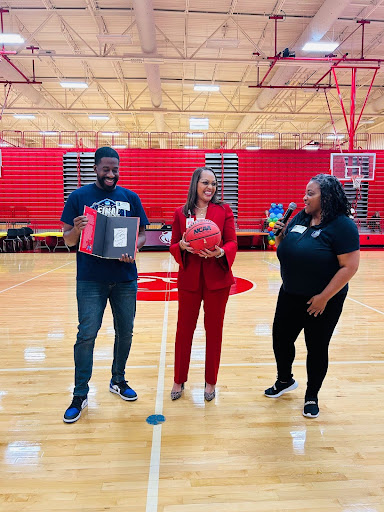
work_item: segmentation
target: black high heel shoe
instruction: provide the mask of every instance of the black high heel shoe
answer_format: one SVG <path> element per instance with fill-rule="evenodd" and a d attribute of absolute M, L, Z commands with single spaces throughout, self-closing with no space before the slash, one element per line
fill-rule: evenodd
<path fill-rule="evenodd" d="M 171 400 L 175 401 L 176 399 L 177 401 L 181 397 L 184 390 L 184 383 L 182 383 L 181 386 L 181 390 L 179 391 L 171 391 Z"/>
<path fill-rule="evenodd" d="M 207 393 L 209 392 L 204 391 L 204 399 L 208 402 L 212 401 L 215 397 L 215 390 L 214 388 L 213 392 Z M 206 388 L 206 384 L 205 382 L 205 386 Z"/>

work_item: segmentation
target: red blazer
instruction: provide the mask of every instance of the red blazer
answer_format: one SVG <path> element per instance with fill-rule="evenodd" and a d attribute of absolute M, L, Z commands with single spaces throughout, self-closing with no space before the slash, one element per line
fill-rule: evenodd
<path fill-rule="evenodd" d="M 216 223 L 221 231 L 222 237 L 220 245 L 225 251 L 225 255 L 221 258 L 210 258 L 206 259 L 199 256 L 180 249 L 179 242 L 186 230 L 186 218 L 182 210 L 184 207 L 180 207 L 175 211 L 172 229 L 172 237 L 170 251 L 179 265 L 178 282 L 178 288 L 187 291 L 197 291 L 199 284 L 201 271 L 203 274 L 205 282 L 208 289 L 212 290 L 219 289 L 231 286 L 235 282 L 231 269 L 237 250 L 237 242 L 233 212 L 228 204 L 217 204 L 209 203 L 206 214 L 206 218 Z"/>

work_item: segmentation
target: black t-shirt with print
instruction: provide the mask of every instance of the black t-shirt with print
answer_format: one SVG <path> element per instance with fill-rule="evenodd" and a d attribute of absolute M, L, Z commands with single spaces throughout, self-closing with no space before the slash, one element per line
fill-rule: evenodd
<path fill-rule="evenodd" d="M 322 223 L 316 226 L 309 227 L 311 216 L 307 215 L 303 210 L 292 219 L 287 228 L 285 236 L 278 246 L 277 253 L 280 263 L 281 275 L 283 282 L 283 289 L 288 293 L 307 296 L 311 297 L 322 292 L 340 268 L 337 256 L 359 250 L 359 235 L 355 223 L 345 215 L 340 215 L 326 224 Z M 348 288 L 347 284 L 339 293 L 347 293 Z"/>

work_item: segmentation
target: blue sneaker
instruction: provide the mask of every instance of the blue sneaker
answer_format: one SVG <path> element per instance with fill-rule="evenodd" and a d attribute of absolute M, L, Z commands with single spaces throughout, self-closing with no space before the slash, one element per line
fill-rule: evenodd
<path fill-rule="evenodd" d="M 129 386 L 125 380 L 120 382 L 115 382 L 111 379 L 109 388 L 110 392 L 117 394 L 124 400 L 129 401 L 134 401 L 138 399 L 136 392 Z"/>
<path fill-rule="evenodd" d="M 71 423 L 75 422 L 80 418 L 82 410 L 88 405 L 87 395 L 85 396 L 74 396 L 71 404 L 65 412 L 63 419 L 64 423 Z"/>

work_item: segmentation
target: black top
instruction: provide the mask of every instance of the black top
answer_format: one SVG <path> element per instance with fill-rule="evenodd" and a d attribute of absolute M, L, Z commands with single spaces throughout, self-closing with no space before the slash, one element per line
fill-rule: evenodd
<path fill-rule="evenodd" d="M 90 207 L 107 216 L 114 217 L 120 216 L 129 217 L 140 217 L 140 226 L 145 226 L 149 223 L 141 203 L 139 196 L 133 191 L 117 186 L 111 191 L 106 191 L 98 187 L 93 183 L 79 188 L 72 192 L 67 200 L 61 217 L 61 221 L 72 226 L 74 225 L 74 218 L 83 214 L 85 205 Z M 135 263 L 128 263 L 122 262 L 117 259 L 107 259 L 101 258 L 81 252 L 77 252 L 77 280 L 105 282 L 126 282 L 137 279 L 137 269 Z"/>
<path fill-rule="evenodd" d="M 340 215 L 326 224 L 322 223 L 316 226 L 309 227 L 312 216 L 305 214 L 304 209 L 292 219 L 287 228 L 285 236 L 278 246 L 277 255 L 280 261 L 281 275 L 283 282 L 283 290 L 289 293 L 311 297 L 322 292 L 340 268 L 337 256 L 359 250 L 359 235 L 355 223 L 345 215 Z M 347 284 L 339 293 L 347 293 L 348 288 Z"/>

